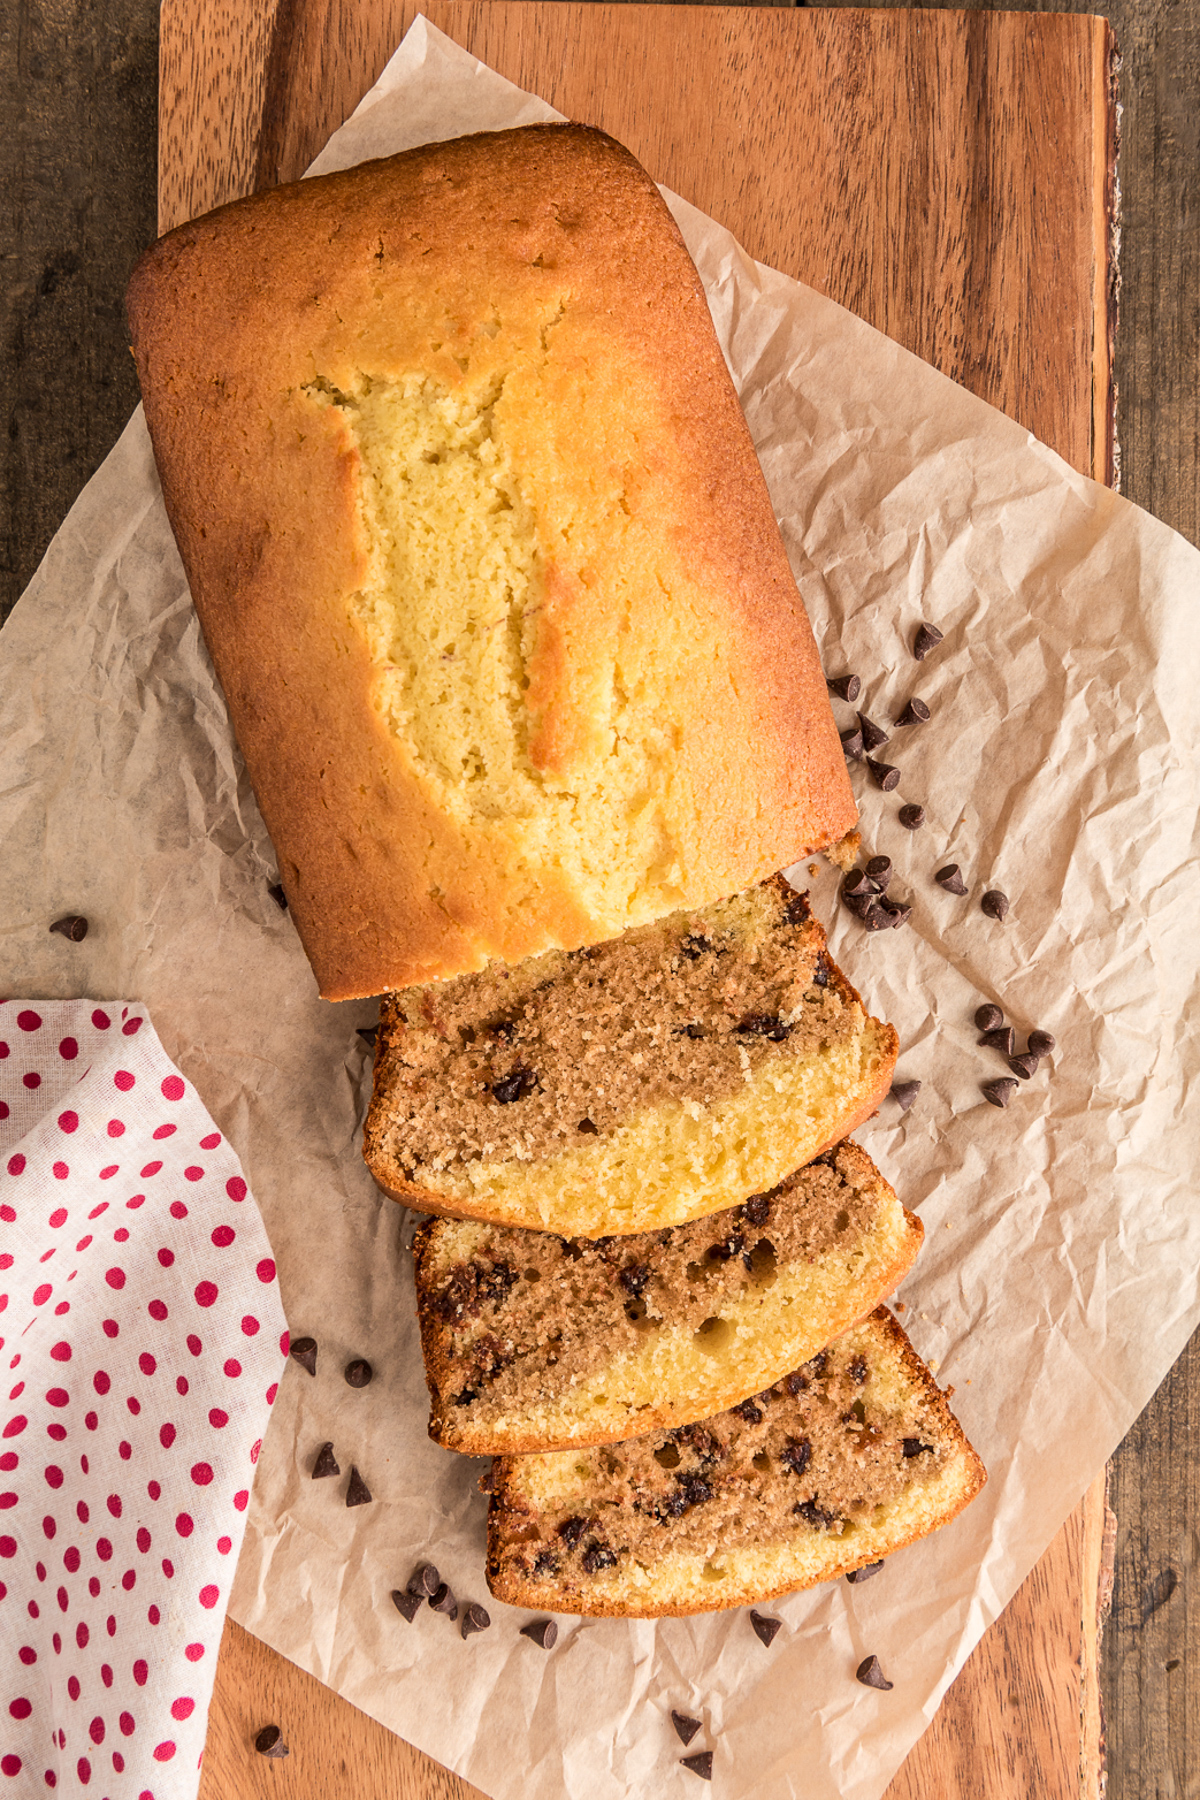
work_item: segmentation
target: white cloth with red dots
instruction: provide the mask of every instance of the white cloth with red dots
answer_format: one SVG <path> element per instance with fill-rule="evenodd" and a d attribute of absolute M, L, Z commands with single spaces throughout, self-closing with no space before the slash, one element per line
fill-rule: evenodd
<path fill-rule="evenodd" d="M 4 1380 L 0 1433 L 0 1771 L 21 1795 L 50 1790 L 105 1800 L 183 1800 L 196 1794 L 221 1630 L 257 1458 L 287 1350 L 285 1323 L 268 1239 L 236 1158 L 160 1045 L 144 1009 L 133 1003 L 17 1001 L 0 1002 L 0 1375 Z"/>

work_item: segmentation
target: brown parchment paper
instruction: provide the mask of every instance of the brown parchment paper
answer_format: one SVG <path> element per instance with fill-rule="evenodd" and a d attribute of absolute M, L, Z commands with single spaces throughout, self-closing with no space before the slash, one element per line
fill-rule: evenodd
<path fill-rule="evenodd" d="M 884 755 L 904 771 L 896 793 L 860 788 L 866 845 L 895 859 L 894 891 L 913 899 L 910 927 L 869 937 L 839 910 L 831 871 L 810 884 L 842 967 L 902 1035 L 901 1073 L 924 1084 L 907 1116 L 890 1101 L 859 1135 L 928 1232 L 901 1315 L 990 1469 L 989 1487 L 958 1521 L 859 1589 L 841 1582 L 773 1605 L 785 1627 L 766 1652 L 741 1612 L 659 1623 L 566 1621 L 550 1656 L 517 1634 L 527 1616 L 487 1599 L 481 1466 L 430 1444 L 402 1211 L 375 1192 L 358 1154 L 370 1059 L 354 1028 L 373 1021 L 371 1004 L 322 1004 L 289 921 L 268 894 L 276 864 L 237 755 L 165 517 L 140 412 L 74 508 L 0 639 L 0 983 L 9 994 L 138 996 L 244 1163 L 272 1239 L 291 1330 L 320 1340 L 317 1379 L 289 1365 L 259 1468 L 231 1613 L 270 1644 L 499 1800 L 579 1800 L 692 1791 L 668 1709 L 699 1716 L 722 1795 L 877 1800 L 944 1690 L 1166 1372 L 1199 1318 L 1200 1212 L 1194 1202 L 1199 882 L 1196 871 L 1200 555 L 1164 526 L 1073 471 L 1024 431 L 828 301 L 749 260 L 721 227 L 673 198 L 753 429 L 792 560 L 829 668 L 862 674 L 864 710 L 887 724 L 916 692 L 934 709 L 928 726 L 896 730 Z M 419 21 L 368 98 L 315 165 L 321 171 L 427 140 L 556 116 Z M 1058 1037 L 1057 1052 L 1002 1113 L 982 1101 L 979 1082 L 1007 1073 L 994 1052 L 978 1049 L 971 1015 L 982 999 L 997 999 L 1021 1034 L 1038 1025 Z M 388 1597 L 428 1557 L 464 1599 L 487 1601 L 493 1627 L 465 1643 L 441 1615 L 404 1624 Z M 368 1479 L 374 1503 L 348 1512 L 342 1482 L 309 1480 L 315 1450 L 326 1439 Z M 93 921 L 82 945 L 47 934 L 47 921 L 69 909 Z M 860 1687 L 852 1671 L 872 1651 L 896 1685 L 889 1694 Z M 923 665 L 909 651 L 919 620 L 936 621 L 946 639 Z M 965 870 L 971 897 L 944 894 L 931 874 L 951 859 Z M 1003 927 L 981 915 L 977 899 L 995 885 L 1013 901 Z M 362 1353 L 377 1370 L 365 1391 L 344 1384 L 342 1364 Z M 904 800 L 925 805 L 925 829 L 909 835 L 895 821 Z"/>

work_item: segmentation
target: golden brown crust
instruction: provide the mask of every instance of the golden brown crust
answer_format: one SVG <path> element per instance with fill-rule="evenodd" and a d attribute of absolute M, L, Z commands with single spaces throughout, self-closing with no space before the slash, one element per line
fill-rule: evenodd
<path fill-rule="evenodd" d="M 134 349 L 169 515 L 301 938 L 327 998 L 353 997 L 613 936 L 638 912 L 668 911 L 654 883 L 673 885 L 675 905 L 703 905 L 842 837 L 854 821 L 854 804 L 813 641 L 693 266 L 654 185 L 629 155 L 605 135 L 577 126 L 541 126 L 462 139 L 252 197 L 170 233 L 137 266 L 127 295 Z M 412 370 L 454 393 L 496 296 L 517 317 L 532 317 L 568 291 L 572 297 L 546 366 L 568 392 L 572 358 L 602 342 L 629 391 L 647 396 L 659 432 L 644 468 L 625 471 L 625 503 L 638 530 L 653 532 L 669 564 L 691 571 L 678 592 L 608 593 L 603 571 L 549 562 L 526 680 L 529 767 L 559 785 L 594 754 L 596 696 L 619 639 L 623 664 L 656 671 L 651 711 L 672 727 L 658 803 L 667 876 L 630 851 L 625 876 L 629 917 L 614 918 L 561 853 L 592 821 L 552 815 L 546 838 L 522 837 L 512 817 L 463 823 L 395 743 L 374 700 L 379 670 L 346 607 L 370 568 L 360 449 L 338 405 L 316 405 L 312 392 L 366 374 L 400 382 Z M 658 656 L 656 647 L 679 607 L 702 654 Z M 520 414 L 511 426 L 534 465 L 540 421 Z"/>

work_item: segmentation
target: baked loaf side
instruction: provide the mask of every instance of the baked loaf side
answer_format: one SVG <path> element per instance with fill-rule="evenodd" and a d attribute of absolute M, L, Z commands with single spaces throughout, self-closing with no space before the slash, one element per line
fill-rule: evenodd
<path fill-rule="evenodd" d="M 706 904 L 843 837 L 855 820 L 853 800 L 813 641 L 695 269 L 655 185 L 625 149 L 593 129 L 552 125 L 464 138 L 254 196 L 169 233 L 138 264 L 127 295 L 134 350 L 168 512 L 300 935 L 328 999 L 368 994 L 603 939 L 680 907 Z"/>
<path fill-rule="evenodd" d="M 591 1238 L 657 1229 L 706 1216 L 773 1187 L 869 1117 L 887 1088 L 898 1045 L 893 1029 L 865 1015 L 858 996 L 828 957 L 823 933 L 800 895 L 778 877 L 704 910 L 680 912 L 583 951 L 559 953 L 384 997 L 372 1098 L 364 1133 L 365 1158 L 380 1186 L 420 1210 Z"/>
<path fill-rule="evenodd" d="M 912 1266 L 923 1232 L 863 1151 L 848 1142 L 767 1193 L 698 1222 L 655 1233 L 592 1242 L 469 1222 L 430 1219 L 418 1228 L 414 1248 L 422 1344 L 431 1398 L 430 1434 L 445 1447 L 471 1454 L 511 1454 L 606 1443 L 706 1418 L 771 1385 L 876 1306 Z"/>
<path fill-rule="evenodd" d="M 497 1459 L 491 1468 L 487 1582 L 498 1599 L 535 1609 L 593 1615 L 645 1617 L 688 1614 L 759 1602 L 827 1580 L 890 1554 L 951 1520 L 982 1487 L 986 1474 L 938 1388 L 891 1315 L 882 1308 L 809 1362 L 752 1400 L 705 1422 L 599 1449 Z"/>

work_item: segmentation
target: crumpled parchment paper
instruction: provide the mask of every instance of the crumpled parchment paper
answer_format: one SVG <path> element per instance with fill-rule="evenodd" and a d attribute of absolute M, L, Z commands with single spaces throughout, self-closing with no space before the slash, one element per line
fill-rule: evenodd
<path fill-rule="evenodd" d="M 526 1616 L 486 1599 L 481 1466 L 431 1445 L 401 1210 L 375 1192 L 357 1153 L 370 1056 L 354 1028 L 372 1022 L 371 1004 L 322 1004 L 290 924 L 268 893 L 276 865 L 230 734 L 166 520 L 140 413 L 74 508 L 0 639 L 0 978 L 8 993 L 137 995 L 243 1162 L 269 1228 L 291 1330 L 320 1340 L 317 1378 L 289 1365 L 259 1468 L 231 1611 L 250 1630 L 499 1800 L 581 1800 L 690 1790 L 668 1709 L 700 1716 L 725 1799 L 876 1800 L 974 1643 L 1010 1597 L 1162 1378 L 1199 1319 L 1200 1211 L 1194 1204 L 1200 890 L 1196 856 L 1200 555 L 1163 525 L 1073 471 L 1020 428 L 824 298 L 750 261 L 722 228 L 672 197 L 753 429 L 787 544 L 829 670 L 860 673 L 863 710 L 888 726 L 914 692 L 934 710 L 928 725 L 896 730 L 883 755 L 903 771 L 891 796 L 857 773 L 867 848 L 891 855 L 912 923 L 871 937 L 839 908 L 830 870 L 811 883 L 839 963 L 902 1037 L 901 1074 L 924 1083 L 908 1115 L 890 1101 L 858 1136 L 926 1225 L 926 1245 L 902 1292 L 905 1328 L 955 1393 L 954 1407 L 991 1472 L 987 1489 L 959 1520 L 860 1588 L 841 1582 L 772 1605 L 785 1627 L 767 1652 L 741 1612 L 659 1623 L 566 1621 L 551 1655 L 517 1635 Z M 321 171 L 427 140 L 555 116 L 418 20 L 379 83 L 314 166 Z M 979 1084 L 1008 1072 L 971 1023 L 981 1000 L 996 1000 L 1019 1031 L 1052 1030 L 1058 1049 L 1002 1112 L 984 1102 Z M 388 1597 L 428 1557 L 463 1599 L 488 1602 L 493 1627 L 469 1640 L 428 1609 L 407 1626 Z M 308 1472 L 323 1439 L 361 1469 L 376 1498 L 353 1512 Z M 853 1669 L 873 1651 L 895 1685 L 885 1694 L 858 1685 Z M 78 947 L 45 930 L 67 909 L 94 921 Z M 945 862 L 959 862 L 972 891 L 958 900 L 931 879 Z M 1013 902 L 1003 926 L 982 915 L 978 897 L 997 885 Z M 376 1379 L 354 1392 L 340 1372 L 351 1355 L 369 1356 Z M 921 665 L 910 646 L 922 618 L 946 636 Z M 925 805 L 925 828 L 905 833 L 895 816 L 905 800 Z"/>

